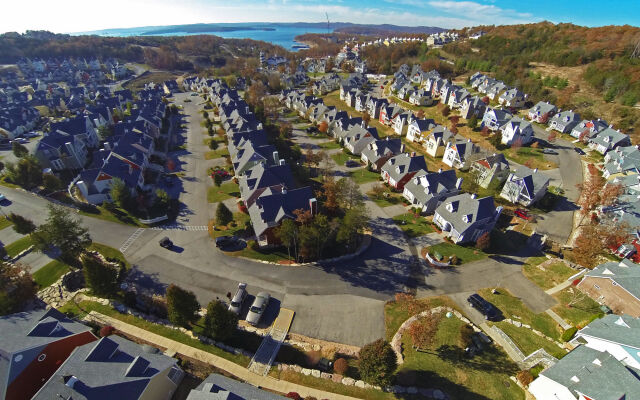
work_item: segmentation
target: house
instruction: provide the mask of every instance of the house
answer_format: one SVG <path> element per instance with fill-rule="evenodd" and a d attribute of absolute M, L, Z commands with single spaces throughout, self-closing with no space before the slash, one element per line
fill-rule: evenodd
<path fill-rule="evenodd" d="M 513 116 L 508 112 L 504 110 L 489 107 L 486 110 L 482 118 L 481 127 L 488 127 L 491 131 L 497 131 L 501 127 L 507 123 Z"/>
<path fill-rule="evenodd" d="M 412 111 L 406 111 L 396 115 L 392 122 L 394 132 L 398 135 L 403 135 L 407 132 L 407 128 L 409 124 L 413 121 L 414 117 Z"/>
<path fill-rule="evenodd" d="M 443 162 L 450 167 L 458 169 L 468 169 L 473 161 L 479 156 L 480 149 L 478 146 L 471 142 L 471 139 L 463 140 L 458 139 L 456 140 L 447 142 L 443 157 Z"/>
<path fill-rule="evenodd" d="M 583 120 L 571 130 L 570 135 L 575 138 L 586 142 L 587 141 L 598 133 L 605 129 L 609 127 L 609 125 L 606 121 L 599 119 L 595 120 Z"/>
<path fill-rule="evenodd" d="M 379 171 L 381 167 L 385 164 L 388 159 L 403 152 L 404 148 L 401 139 L 391 139 L 388 137 L 376 140 L 367 144 L 367 146 L 361 151 L 361 160 L 373 170 L 375 171 Z"/>
<path fill-rule="evenodd" d="M 419 89 L 414 91 L 413 91 L 409 97 L 409 103 L 414 105 L 421 106 L 429 106 L 433 105 L 434 101 L 430 93 L 424 89 Z"/>
<path fill-rule="evenodd" d="M 464 88 L 455 88 L 451 90 L 447 104 L 448 104 L 450 108 L 455 109 L 461 108 L 464 102 L 467 98 L 471 97 L 470 93 Z"/>
<path fill-rule="evenodd" d="M 292 189 L 296 186 L 289 166 L 284 163 L 285 160 L 280 160 L 280 164 L 270 166 L 263 164 L 258 164 L 241 175 L 238 179 L 240 195 L 248 209 L 265 190 L 269 189 L 273 192 Z"/>
<path fill-rule="evenodd" d="M 81 136 L 55 133 L 45 135 L 39 142 L 34 153 L 42 167 L 49 168 L 53 171 L 58 172 L 64 170 L 78 170 L 84 168 L 88 162 L 88 150 L 85 142 Z"/>
<path fill-rule="evenodd" d="M 379 119 L 379 123 L 386 125 L 391 125 L 394 118 L 399 114 L 405 111 L 405 110 L 396 104 L 392 103 L 384 105 L 380 108 Z"/>
<path fill-rule="evenodd" d="M 258 164 L 280 165 L 280 159 L 277 151 L 275 147 L 271 145 L 263 145 L 257 146 L 250 142 L 238 150 L 238 151 L 232 159 L 232 163 L 236 176 L 240 176 L 241 175 Z"/>
<path fill-rule="evenodd" d="M 457 178 L 454 170 L 450 170 L 444 171 L 440 170 L 437 172 L 429 173 L 426 171 L 419 171 L 405 184 L 403 192 L 403 197 L 409 201 L 411 207 L 416 207 L 420 209 L 422 213 L 429 215 L 434 213 L 437 206 L 449 197 L 459 194 L 462 182 L 462 178 Z"/>
<path fill-rule="evenodd" d="M 427 137 L 425 145 L 427 154 L 435 158 L 443 156 L 446 149 L 448 143 L 459 138 L 445 127 L 441 125 L 437 125 L 431 132 Z"/>
<path fill-rule="evenodd" d="M 34 400 L 67 399 L 125 399 L 129 400 L 166 399 L 171 397 L 184 377 L 184 373 L 178 365 L 178 360 L 165 355 L 159 350 L 147 345 L 141 345 L 115 335 L 111 335 L 76 348 L 70 356 L 60 366 L 56 372 L 33 397 Z"/>
<path fill-rule="evenodd" d="M 279 244 L 280 242 L 276 234 L 277 229 L 285 218 L 296 219 L 294 211 L 298 210 L 309 211 L 315 215 L 317 211 L 317 202 L 310 187 L 304 187 L 291 190 L 272 191 L 268 189 L 263 192 L 248 209 L 255 235 L 257 239 L 257 244 L 261 247 L 273 246 Z"/>
<path fill-rule="evenodd" d="M 392 157 L 388 159 L 381 169 L 381 174 L 383 181 L 392 187 L 397 190 L 403 190 L 404 186 L 419 170 L 428 171 L 425 159 L 423 155 L 416 155 L 414 151 L 412 154 L 404 153 Z"/>
<path fill-rule="evenodd" d="M 498 99 L 500 105 L 505 107 L 516 108 L 520 108 L 524 107 L 527 96 L 516 88 L 511 88 L 500 95 Z"/>
<path fill-rule="evenodd" d="M 538 377 L 529 385 L 528 390 L 537 400 L 583 400 L 614 399 L 619 400 L 635 398 L 640 391 L 640 381 L 638 377 L 639 371 L 624 365 L 611 354 L 592 349 L 586 346 L 578 346 L 554 365 L 540 373 Z"/>
<path fill-rule="evenodd" d="M 605 154 L 609 151 L 621 146 L 631 146 L 631 141 L 629 136 L 610 127 L 601 131 L 589 140 L 589 147 L 597 151 L 602 154 Z"/>
<path fill-rule="evenodd" d="M 528 111 L 527 116 L 529 120 L 540 123 L 546 124 L 549 120 L 557 111 L 556 106 L 549 103 L 540 101 L 530 109 Z"/>
<path fill-rule="evenodd" d="M 342 139 L 343 144 L 345 149 L 355 155 L 360 155 L 363 150 L 367 147 L 367 145 L 373 142 L 379 138 L 377 132 L 376 128 L 373 127 L 365 128 L 359 125 L 350 128 Z"/>
<path fill-rule="evenodd" d="M 463 100 L 460 112 L 462 117 L 466 119 L 470 119 L 474 116 L 477 118 L 481 118 L 484 114 L 488 105 L 484 102 L 483 102 L 481 98 L 477 96 L 473 96 L 471 97 L 467 97 Z"/>
<path fill-rule="evenodd" d="M 286 400 L 286 398 L 263 390 L 252 385 L 245 383 L 217 374 L 211 374 L 194 389 L 192 389 L 185 400 Z"/>
<path fill-rule="evenodd" d="M 557 131 L 561 133 L 568 133 L 572 131 L 580 122 L 580 115 L 576 113 L 571 110 L 560 112 L 553 116 L 549 122 L 550 128 Z"/>
<path fill-rule="evenodd" d="M 640 370 L 640 323 L 640 318 L 624 315 L 609 314 L 593 321 L 576 333 L 570 343 L 576 346 L 583 345 L 592 349 L 608 353 L 627 366 L 635 369 Z"/>
<path fill-rule="evenodd" d="M 180 89 L 176 81 L 174 80 L 168 80 L 164 82 L 163 83 L 162 87 L 163 89 L 165 94 L 169 96 L 173 95 L 172 94 L 180 91 Z"/>
<path fill-rule="evenodd" d="M 587 272 L 582 280 L 577 287 L 599 303 L 607 305 L 615 313 L 628 315 L 636 318 L 640 317 L 640 266 L 627 259 L 624 259 L 618 262 L 614 261 L 606 262 Z"/>
<path fill-rule="evenodd" d="M 607 152 L 604 158 L 603 175 L 606 179 L 610 179 L 619 175 L 640 174 L 640 150 L 637 145 L 633 146 L 618 147 L 611 151 Z"/>
<path fill-rule="evenodd" d="M 550 179 L 545 175 L 536 169 L 530 169 L 524 166 L 520 166 L 511 172 L 500 194 L 501 197 L 515 204 L 517 203 L 527 207 L 539 200 L 546 194 Z"/>
<path fill-rule="evenodd" d="M 462 193 L 448 198 L 437 207 L 434 213 L 433 222 L 455 243 L 462 243 L 475 242 L 483 234 L 491 231 L 494 227 L 503 207 L 495 207 L 493 197 L 486 197 L 478 199 L 475 194 Z"/>
<path fill-rule="evenodd" d="M 439 101 L 443 104 L 448 104 L 451 92 L 459 87 L 454 85 L 448 81 L 446 81 L 441 85 L 439 93 Z"/>
<path fill-rule="evenodd" d="M 534 138 L 534 132 L 532 124 L 518 117 L 512 117 L 509 121 L 500 127 L 501 137 L 501 143 L 505 145 L 510 146 L 515 143 L 519 143 L 522 145 L 526 145 L 532 142 Z"/>
<path fill-rule="evenodd" d="M 47 310 L 37 310 L 8 315 L 0 317 L 0 330 L 1 334 L 0 347 L 0 399 L 30 399 L 56 371 L 62 362 L 66 360 L 75 348 L 97 340 L 89 327 L 74 321 L 55 309 L 51 308 Z"/>
<path fill-rule="evenodd" d="M 504 155 L 501 153 L 494 153 L 494 154 L 473 162 L 470 169 L 474 172 L 476 181 L 480 187 L 487 188 L 492 184 L 500 184 L 506 180 L 510 173 L 510 166 Z"/>
<path fill-rule="evenodd" d="M 425 141 L 430 131 L 436 127 L 437 125 L 433 119 L 415 119 L 408 125 L 406 137 L 408 141 L 415 142 L 421 142 Z"/>
<path fill-rule="evenodd" d="M 492 100 L 496 98 L 499 94 L 508 89 L 508 87 L 504 82 L 498 81 L 489 87 L 486 93 L 488 97 Z"/>

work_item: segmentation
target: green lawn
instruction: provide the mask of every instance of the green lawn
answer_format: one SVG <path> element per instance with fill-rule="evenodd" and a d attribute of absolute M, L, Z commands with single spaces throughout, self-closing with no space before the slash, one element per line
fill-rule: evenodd
<path fill-rule="evenodd" d="M 531 163 L 531 168 L 537 168 L 542 170 L 552 169 L 558 167 L 554 163 L 545 159 L 541 148 L 522 147 L 517 150 L 510 148 L 503 151 L 502 152 L 507 158 L 514 161 L 519 164 L 523 165 L 527 162 Z"/>
<path fill-rule="evenodd" d="M 499 322 L 495 324 L 506 334 L 507 334 L 526 356 L 541 348 L 543 348 L 551 355 L 557 358 L 562 358 L 567 352 L 552 342 L 534 334 L 528 329 L 521 327 L 517 327 L 506 322 Z"/>
<path fill-rule="evenodd" d="M 342 151 L 342 152 L 331 155 L 331 157 L 337 165 L 345 166 L 346 161 L 351 160 L 359 161 L 361 159 L 360 158 L 354 155 L 349 154 L 344 151 Z"/>
<path fill-rule="evenodd" d="M 242 212 L 235 212 L 233 215 L 233 222 L 225 227 L 217 227 L 217 229 L 212 231 L 212 236 L 215 238 L 220 236 L 231 235 L 236 235 L 245 228 L 245 225 L 250 219 L 249 215 Z"/>
<path fill-rule="evenodd" d="M 377 196 L 372 190 L 366 193 L 369 198 L 380 207 L 384 208 L 390 206 L 402 203 L 402 196 L 398 193 L 392 192 L 389 188 L 385 186 L 385 190 L 384 194 Z"/>
<path fill-rule="evenodd" d="M 128 270 L 132 267 L 129 262 L 128 262 L 122 252 L 112 247 L 102 244 L 94 242 L 89 246 L 88 250 L 92 251 L 96 251 L 103 255 L 106 259 L 116 259 L 123 262 Z"/>
<path fill-rule="evenodd" d="M 546 290 L 566 281 L 570 277 L 577 272 L 562 262 L 557 262 L 544 267 L 544 271 L 538 267 L 539 263 L 546 261 L 547 257 L 538 257 L 531 259 L 531 257 L 523 267 L 523 274 L 541 288 Z"/>
<path fill-rule="evenodd" d="M 425 310 L 444 305 L 456 309 L 459 307 L 447 296 L 437 296 L 419 299 L 414 299 L 406 301 L 391 301 L 386 303 L 384 308 L 385 322 L 385 337 L 387 341 L 391 340 L 403 322 L 412 316 Z"/>
<path fill-rule="evenodd" d="M 31 246 L 33 242 L 30 236 L 26 236 L 14 242 L 5 246 L 5 249 L 9 257 L 12 258 L 16 256 Z"/>
<path fill-rule="evenodd" d="M 286 248 L 279 248 L 264 250 L 255 250 L 248 246 L 246 248 L 240 251 L 232 252 L 227 253 L 233 256 L 245 257 L 258 260 L 276 263 L 282 262 L 286 262 L 291 260 L 288 255 Z"/>
<path fill-rule="evenodd" d="M 381 175 L 377 172 L 371 171 L 365 168 L 363 168 L 358 170 L 349 172 L 350 177 L 358 184 L 361 184 L 380 180 Z"/>
<path fill-rule="evenodd" d="M 411 213 L 406 213 L 404 214 L 398 215 L 392 218 L 396 223 L 405 233 L 405 234 L 411 238 L 422 236 L 435 231 L 431 224 L 422 216 L 416 216 Z"/>
<path fill-rule="evenodd" d="M 505 318 L 510 318 L 529 325 L 533 328 L 554 339 L 559 339 L 561 331 L 558 325 L 550 316 L 543 312 L 538 314 L 533 313 L 520 299 L 514 296 L 506 289 L 502 288 L 497 288 L 498 293 L 494 295 L 490 289 L 483 289 L 478 292 L 481 296 L 501 310 Z M 530 336 L 536 336 L 529 332 Z"/>
<path fill-rule="evenodd" d="M 32 274 L 33 279 L 39 288 L 44 288 L 49 286 L 56 282 L 60 277 L 70 270 L 70 266 L 63 262 L 59 260 L 54 260 L 49 263 L 41 268 L 37 271 Z"/>
<path fill-rule="evenodd" d="M 140 223 L 138 219 L 126 210 L 120 208 L 116 208 L 112 210 L 110 210 L 101 206 L 96 206 L 97 212 L 88 212 L 80 210 L 78 213 L 81 215 L 113 222 L 140 227 L 144 227 L 147 225 Z"/>
<path fill-rule="evenodd" d="M 240 196 L 239 188 L 238 184 L 237 184 L 232 181 L 224 182 L 220 187 L 212 186 L 208 188 L 207 199 L 209 203 L 215 203 L 220 202 L 227 199 Z"/>
<path fill-rule="evenodd" d="M 475 248 L 469 247 L 465 247 L 446 242 L 431 246 L 427 249 L 431 253 L 437 252 L 443 256 L 448 257 L 455 255 L 458 259 L 460 264 L 471 262 L 483 259 L 487 257 L 487 254 Z"/>
<path fill-rule="evenodd" d="M 339 149 L 341 148 L 340 144 L 336 142 L 333 140 L 326 142 L 318 144 L 318 145 L 321 149 L 328 150 L 335 149 Z"/>
<path fill-rule="evenodd" d="M 273 367 L 269 376 L 297 384 L 322 390 L 327 392 L 336 393 L 347 396 L 370 400 L 392 400 L 400 398 L 385 392 L 372 389 L 366 389 L 353 386 L 347 386 L 328 379 L 323 379 L 305 375 L 301 373 L 290 370 L 284 371 L 280 371 Z"/>
<path fill-rule="evenodd" d="M 1 230 L 13 225 L 13 223 L 3 216 L 4 217 L 0 217 L 0 230 Z"/>
<path fill-rule="evenodd" d="M 443 317 L 440 323 L 431 349 L 419 352 L 413 349 L 411 337 L 407 333 L 403 337 L 403 345 L 405 361 L 399 369 L 397 374 L 398 378 L 404 377 L 400 383 L 419 386 L 439 388 L 448 394 L 451 398 L 475 400 L 486 399 L 501 399 L 508 400 L 525 398 L 523 391 L 508 378 L 518 372 L 518 366 L 511 361 L 505 353 L 494 344 L 486 347 L 483 352 L 470 359 L 464 356 L 464 351 L 460 346 L 460 330 L 464 323 L 455 317 L 449 318 Z"/>
<path fill-rule="evenodd" d="M 229 152 L 226 146 L 225 147 L 221 147 L 216 150 L 212 150 L 205 152 L 204 156 L 205 160 L 209 160 L 213 159 L 220 158 L 227 156 L 229 156 Z"/>
<path fill-rule="evenodd" d="M 562 317 L 566 321 L 576 327 L 583 327 L 596 318 L 602 317 L 603 313 L 600 309 L 599 304 L 584 294 L 574 287 L 570 287 L 552 295 L 560 303 L 553 307 L 553 311 Z M 571 303 L 571 307 L 567 305 Z"/>
<path fill-rule="evenodd" d="M 72 300 L 59 309 L 60 311 L 79 318 L 83 317 L 91 311 L 95 311 L 149 331 L 175 341 L 188 345 L 224 358 L 244 367 L 248 366 L 250 359 L 247 357 L 226 352 L 214 346 L 205 344 L 197 340 L 178 330 L 173 329 L 147 321 L 129 314 L 122 314 L 109 306 L 105 306 L 95 302 L 87 301 L 83 301 L 77 304 Z"/>

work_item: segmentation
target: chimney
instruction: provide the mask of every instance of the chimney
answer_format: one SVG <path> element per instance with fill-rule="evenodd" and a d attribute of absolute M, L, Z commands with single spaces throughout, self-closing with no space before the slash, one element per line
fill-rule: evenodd
<path fill-rule="evenodd" d="M 474 193 L 470 195 L 471 199 L 476 199 L 477 195 Z"/>
<path fill-rule="evenodd" d="M 412 152 L 410 153 L 411 157 L 415 157 L 416 156 L 416 152 Z"/>
<path fill-rule="evenodd" d="M 401 143 L 400 152 L 403 153 L 405 148 L 404 142 L 402 145 Z"/>
<path fill-rule="evenodd" d="M 279 161 L 279 165 L 281 166 L 286 165 L 286 161 L 283 159 Z"/>
<path fill-rule="evenodd" d="M 438 171 L 438 173 L 442 173 L 442 168 L 439 168 Z"/>
<path fill-rule="evenodd" d="M 279 164 L 279 158 L 278 151 L 274 151 L 273 154 L 273 160 L 276 165 Z"/>
<path fill-rule="evenodd" d="M 317 202 L 316 198 L 310 198 L 309 201 L 310 210 L 312 215 L 316 215 L 317 213 Z"/>
<path fill-rule="evenodd" d="M 68 387 L 73 389 L 75 384 L 80 381 L 79 380 L 79 379 L 73 375 L 68 375 L 63 377 L 64 384 Z"/>
<path fill-rule="evenodd" d="M 538 168 L 536 168 L 532 171 L 535 173 L 539 172 L 538 171 Z"/>
<path fill-rule="evenodd" d="M 461 177 L 457 179 L 456 184 L 455 186 L 457 190 L 460 190 L 463 180 L 463 178 Z M 474 195 L 473 193 L 472 198 L 475 198 L 475 194 Z"/>

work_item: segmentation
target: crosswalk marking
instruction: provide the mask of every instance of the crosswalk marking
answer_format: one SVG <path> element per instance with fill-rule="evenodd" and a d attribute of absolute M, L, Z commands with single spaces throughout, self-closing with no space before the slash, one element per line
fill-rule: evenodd
<path fill-rule="evenodd" d="M 175 230 L 196 231 L 208 231 L 208 226 L 195 226 L 173 225 L 168 225 L 166 226 L 159 226 L 153 227 L 150 229 L 155 230 Z"/>
<path fill-rule="evenodd" d="M 143 233 L 145 229 L 143 228 L 138 228 L 123 244 L 120 248 L 119 250 L 123 253 L 127 252 L 126 251 L 137 238 Z"/>

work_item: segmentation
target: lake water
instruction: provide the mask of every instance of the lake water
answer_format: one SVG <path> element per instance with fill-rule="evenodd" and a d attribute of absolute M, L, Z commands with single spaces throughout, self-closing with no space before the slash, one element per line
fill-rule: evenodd
<path fill-rule="evenodd" d="M 179 36 L 209 34 L 225 38 L 246 39 L 260 40 L 281 46 L 290 51 L 297 51 L 292 46 L 299 43 L 295 42 L 294 37 L 300 35 L 307 33 L 326 33 L 326 29 L 311 27 L 301 27 L 269 23 L 230 23 L 228 24 L 210 24 L 221 29 L 234 29 L 226 31 L 220 31 L 214 28 L 209 31 L 204 30 L 200 32 L 189 32 L 189 28 L 193 27 L 193 25 L 180 26 L 154 27 L 140 27 L 134 28 L 112 29 L 78 33 L 74 33 L 74 35 L 88 34 L 92 35 L 121 37 L 138 36 Z M 270 30 L 260 30 L 266 28 Z"/>

